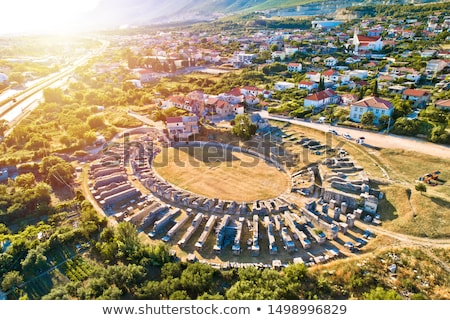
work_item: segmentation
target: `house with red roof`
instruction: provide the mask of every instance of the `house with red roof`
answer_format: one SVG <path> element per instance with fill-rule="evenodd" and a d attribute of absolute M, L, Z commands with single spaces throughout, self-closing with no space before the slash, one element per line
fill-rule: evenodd
<path fill-rule="evenodd" d="M 354 52 L 357 53 L 361 51 L 361 50 L 366 51 L 381 51 L 383 47 L 383 42 L 381 36 L 370 36 L 360 35 L 358 29 L 355 29 L 354 35 L 352 43 L 354 46 Z"/>
<path fill-rule="evenodd" d="M 304 81 L 300 81 L 298 85 L 298 89 L 307 90 L 310 92 L 314 91 L 318 89 L 318 85 L 316 82 L 303 80 Z"/>
<path fill-rule="evenodd" d="M 292 63 L 288 63 L 287 68 L 288 71 L 291 72 L 301 72 L 302 70 L 302 65 L 301 63 L 297 63 L 291 62 Z"/>
<path fill-rule="evenodd" d="M 181 117 L 167 117 L 166 121 L 166 125 L 168 133 L 170 139 L 175 140 L 184 140 L 188 139 L 191 135 L 199 133 L 198 120 L 198 116 L 183 116 Z"/>
<path fill-rule="evenodd" d="M 374 124 L 377 124 L 379 120 L 382 115 L 386 115 L 392 118 L 394 108 L 391 102 L 377 97 L 368 97 L 353 103 L 350 108 L 350 119 L 355 122 L 360 122 L 363 114 L 367 112 L 372 112 L 375 116 Z"/>
<path fill-rule="evenodd" d="M 420 89 L 406 89 L 402 94 L 402 99 L 405 100 L 412 101 L 414 106 L 417 107 L 421 107 L 421 108 L 425 107 L 430 100 L 432 94 L 428 91 Z"/>
<path fill-rule="evenodd" d="M 334 91 L 330 89 L 326 89 L 322 91 L 321 91 L 311 94 L 304 98 L 304 106 L 307 107 L 313 107 L 314 109 L 314 113 L 317 113 L 321 111 L 325 108 L 325 106 L 332 104 L 338 104 L 340 101 L 340 96 Z"/>
<path fill-rule="evenodd" d="M 438 100 L 434 102 L 435 107 L 441 110 L 443 110 L 450 111 L 450 100 L 448 99 L 444 100 Z"/>

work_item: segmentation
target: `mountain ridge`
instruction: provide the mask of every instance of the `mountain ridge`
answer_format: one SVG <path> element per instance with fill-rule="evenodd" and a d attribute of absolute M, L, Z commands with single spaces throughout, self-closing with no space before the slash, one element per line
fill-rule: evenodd
<path fill-rule="evenodd" d="M 94 26 L 107 27 L 117 27 L 123 25 L 141 25 L 160 24 L 173 22 L 190 21 L 211 21 L 227 15 L 248 13 L 254 11 L 262 11 L 292 8 L 292 12 L 299 11 L 299 9 L 310 6 L 316 8 L 319 14 L 322 7 L 329 8 L 333 6 L 338 6 L 342 8 L 356 4 L 394 3 L 401 4 L 410 2 L 412 0 L 387 0 L 389 1 L 375 0 L 368 1 L 360 0 L 287 0 L 283 1 L 277 0 L 212 0 L 208 1 L 198 0 L 167 0 L 163 1 L 157 0 L 101 0 L 96 9 L 83 18 L 87 22 Z M 434 0 L 415 0 L 415 2 L 439 2 Z"/>

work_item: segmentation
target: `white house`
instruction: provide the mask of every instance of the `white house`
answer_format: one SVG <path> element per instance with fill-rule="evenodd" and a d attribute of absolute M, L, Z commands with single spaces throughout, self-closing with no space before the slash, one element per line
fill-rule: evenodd
<path fill-rule="evenodd" d="M 308 90 L 310 92 L 318 89 L 318 85 L 316 82 L 308 81 L 303 80 L 305 81 L 300 81 L 298 85 L 298 89 Z"/>
<path fill-rule="evenodd" d="M 315 93 L 311 94 L 304 98 L 304 106 L 306 107 L 310 107 L 310 106 L 314 108 L 316 113 L 322 109 L 327 105 L 334 104 L 338 104 L 340 101 L 340 96 L 334 91 L 330 89 L 325 89 L 325 90 Z"/>
<path fill-rule="evenodd" d="M 336 82 L 340 79 L 340 75 L 338 71 L 331 69 L 324 71 L 322 74 L 324 78 L 324 81 L 329 81 Z"/>
<path fill-rule="evenodd" d="M 166 120 L 166 124 L 170 140 L 171 139 L 188 139 L 191 135 L 199 133 L 198 120 L 198 116 L 183 116 L 181 117 L 168 117 Z"/>
<path fill-rule="evenodd" d="M 434 75 L 439 72 L 443 70 L 447 65 L 447 62 L 443 60 L 436 59 L 432 59 L 427 62 L 426 68 L 425 70 L 428 75 Z"/>
<path fill-rule="evenodd" d="M 306 79 L 307 79 L 314 82 L 320 82 L 321 74 L 318 72 L 310 71 L 312 72 L 307 72 L 306 75 Z"/>
<path fill-rule="evenodd" d="M 347 75 L 351 78 L 356 78 L 363 79 L 361 80 L 367 79 L 368 75 L 368 70 L 352 70 L 347 73 Z"/>
<path fill-rule="evenodd" d="M 240 87 L 240 92 L 245 96 L 249 95 L 258 96 L 258 95 L 263 93 L 264 90 L 253 86 L 245 86 L 241 88 Z"/>
<path fill-rule="evenodd" d="M 151 70 L 149 69 L 145 69 L 141 68 L 135 70 L 135 73 L 138 77 L 141 83 L 147 83 L 152 81 L 157 78 L 157 74 Z"/>
<path fill-rule="evenodd" d="M 294 63 L 292 62 L 287 65 L 287 70 L 290 72 L 301 72 L 302 70 L 302 64 L 300 63 Z"/>
<path fill-rule="evenodd" d="M 354 52 L 357 54 L 360 50 L 365 51 L 365 50 L 376 51 L 381 51 L 383 47 L 383 42 L 381 36 L 369 36 L 359 35 L 359 30 L 355 28 L 354 36 L 352 40 L 352 44 L 354 45 Z"/>
<path fill-rule="evenodd" d="M 338 61 L 336 58 L 332 57 L 329 57 L 324 60 L 325 65 L 329 67 L 333 67 L 336 66 L 336 65 Z"/>
<path fill-rule="evenodd" d="M 283 91 L 283 90 L 295 88 L 295 84 L 290 82 L 280 81 L 278 82 L 276 82 L 274 86 L 274 89 L 277 90 Z"/>
<path fill-rule="evenodd" d="M 274 59 L 274 61 L 277 57 L 278 58 L 282 61 L 284 61 L 286 57 L 286 53 L 283 51 L 275 51 L 273 52 L 272 53 L 272 59 Z"/>
<path fill-rule="evenodd" d="M 298 47 L 286 46 L 284 50 L 286 54 L 286 56 L 291 56 L 300 50 L 299 49 Z"/>
<path fill-rule="evenodd" d="M 374 97 L 369 97 L 358 101 L 352 104 L 350 110 L 350 119 L 355 122 L 360 122 L 363 114 L 370 111 L 375 115 L 374 123 L 377 124 L 379 119 L 382 115 L 386 115 L 392 117 L 394 109 L 392 103 L 386 100 L 380 98 Z"/>

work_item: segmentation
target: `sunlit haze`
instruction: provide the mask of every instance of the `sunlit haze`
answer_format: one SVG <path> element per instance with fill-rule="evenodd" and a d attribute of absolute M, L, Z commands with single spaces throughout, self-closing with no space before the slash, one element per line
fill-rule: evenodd
<path fill-rule="evenodd" d="M 85 23 L 79 17 L 80 13 L 92 10 L 98 5 L 99 0 L 16 0 L 12 1 L 2 1 L 1 5 L 0 34 L 32 33 L 37 32 L 50 32 L 55 33 L 79 31 L 83 31 Z"/>

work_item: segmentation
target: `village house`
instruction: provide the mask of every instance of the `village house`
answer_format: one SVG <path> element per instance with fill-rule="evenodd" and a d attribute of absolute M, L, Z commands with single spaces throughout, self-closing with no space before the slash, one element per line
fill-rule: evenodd
<path fill-rule="evenodd" d="M 412 101 L 414 107 L 418 107 L 422 108 L 426 107 L 426 106 L 429 101 L 431 97 L 431 95 L 429 91 L 418 89 L 407 89 L 402 92 L 402 99 L 410 101 Z"/>
<path fill-rule="evenodd" d="M 318 82 L 316 83 L 320 82 L 321 74 L 318 72 L 311 71 L 306 73 L 306 79 L 311 80 L 309 81 Z"/>
<path fill-rule="evenodd" d="M 304 98 L 304 106 L 307 107 L 313 107 L 314 111 L 313 111 L 315 114 L 323 110 L 327 105 L 340 103 L 340 96 L 330 89 L 325 89 L 325 90 L 315 93 L 311 94 Z"/>
<path fill-rule="evenodd" d="M 324 64 L 329 67 L 333 67 L 336 66 L 336 65 L 338 61 L 336 58 L 332 57 L 329 57 L 324 60 Z"/>
<path fill-rule="evenodd" d="M 379 120 L 382 115 L 386 115 L 392 117 L 394 109 L 392 103 L 386 100 L 376 97 L 368 97 L 358 101 L 352 104 L 350 110 L 350 119 L 355 122 L 360 122 L 363 114 L 367 112 L 372 112 L 375 116 L 374 124 L 377 124 Z"/>
<path fill-rule="evenodd" d="M 324 78 L 324 81 L 330 81 L 335 82 L 339 81 L 340 75 L 338 71 L 331 69 L 324 71 L 322 74 Z"/>
<path fill-rule="evenodd" d="M 341 96 L 341 100 L 342 104 L 347 105 L 351 105 L 355 102 L 358 101 L 358 96 L 354 94 L 346 93 L 348 94 L 344 94 Z"/>
<path fill-rule="evenodd" d="M 233 89 L 227 92 L 219 94 L 219 98 L 228 102 L 232 104 L 238 104 L 243 102 L 244 100 L 244 96 L 242 93 L 240 88 L 233 88 Z"/>
<path fill-rule="evenodd" d="M 287 65 L 287 70 L 290 72 L 301 72 L 302 70 L 302 64 L 300 63 L 294 63 L 292 62 Z"/>
<path fill-rule="evenodd" d="M 295 84 L 291 82 L 281 81 L 277 82 L 276 82 L 274 86 L 274 89 L 277 90 L 283 91 L 283 90 L 295 88 Z"/>
<path fill-rule="evenodd" d="M 157 78 L 157 74 L 150 69 L 146 69 L 140 68 L 139 69 L 135 69 L 133 73 L 140 81 L 142 83 L 147 83 L 152 81 L 156 79 Z"/>
<path fill-rule="evenodd" d="M 284 61 L 286 58 L 286 53 L 283 51 L 276 51 L 272 52 L 272 59 L 274 60 L 278 58 L 280 61 Z"/>
<path fill-rule="evenodd" d="M 191 135 L 199 133 L 198 120 L 198 116 L 183 116 L 181 117 L 168 117 L 166 120 L 166 125 L 168 133 L 170 139 L 175 140 L 183 140 L 188 139 Z"/>
<path fill-rule="evenodd" d="M 443 60 L 437 59 L 433 59 L 428 61 L 426 66 L 425 73 L 427 74 L 427 78 L 431 79 L 434 76 L 439 72 L 443 70 L 447 65 L 447 62 Z"/>
<path fill-rule="evenodd" d="M 293 55 L 300 50 L 299 49 L 298 47 L 286 46 L 284 50 L 286 55 L 287 56 L 289 57 Z"/>
<path fill-rule="evenodd" d="M 357 54 L 362 52 L 360 51 L 381 51 L 383 47 L 383 42 L 381 38 L 381 36 L 368 36 L 360 35 L 358 29 L 355 29 L 354 36 L 352 40 L 352 43 L 354 47 L 354 53 Z"/>
<path fill-rule="evenodd" d="M 298 85 L 298 89 L 308 90 L 310 92 L 314 91 L 318 89 L 318 84 L 315 82 L 303 80 L 304 81 L 300 81 Z"/>
<path fill-rule="evenodd" d="M 448 111 L 450 111 L 450 100 L 446 99 L 448 100 L 438 100 L 434 102 L 435 107 L 441 110 Z"/>

